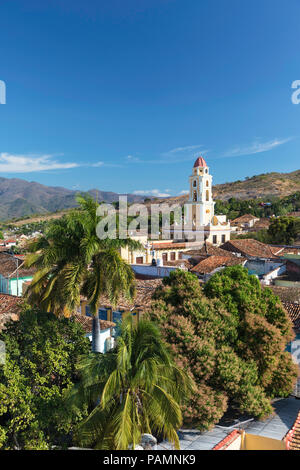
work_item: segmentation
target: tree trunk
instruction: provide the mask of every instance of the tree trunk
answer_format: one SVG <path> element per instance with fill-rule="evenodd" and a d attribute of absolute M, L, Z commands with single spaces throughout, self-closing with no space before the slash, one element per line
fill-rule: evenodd
<path fill-rule="evenodd" d="M 101 352 L 100 339 L 100 322 L 98 314 L 94 315 L 93 314 L 92 333 L 92 352 L 100 353 Z"/>

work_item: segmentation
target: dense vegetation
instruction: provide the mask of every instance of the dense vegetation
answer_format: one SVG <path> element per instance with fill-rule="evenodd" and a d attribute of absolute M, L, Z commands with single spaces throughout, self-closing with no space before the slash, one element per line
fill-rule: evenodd
<path fill-rule="evenodd" d="M 285 352 L 286 345 L 293 337 L 291 323 L 277 298 L 270 289 L 262 289 L 256 277 L 248 275 L 248 271 L 240 266 L 234 266 L 214 275 L 206 285 L 203 291 L 196 277 L 192 274 L 177 270 L 163 280 L 163 286 L 156 291 L 150 317 L 160 325 L 163 336 L 172 349 L 178 365 L 188 371 L 194 379 L 197 387 L 188 405 L 183 408 L 184 419 L 187 424 L 196 424 L 201 429 L 208 429 L 218 422 L 228 408 L 260 418 L 267 416 L 272 411 L 271 398 L 287 396 L 292 389 L 297 372 L 289 354 Z"/>
<path fill-rule="evenodd" d="M 76 429 L 75 436 L 80 445 L 87 446 L 98 449 L 119 450 L 125 450 L 140 443 L 142 434 L 147 433 L 166 438 L 179 449 L 179 442 L 177 431 L 182 423 L 182 415 L 180 404 L 186 400 L 193 385 L 192 381 L 181 369 L 177 367 L 161 337 L 159 330 L 152 322 L 142 320 L 135 326 L 133 318 L 129 315 L 121 324 L 121 334 L 117 341 L 116 348 L 103 355 L 92 353 L 83 359 L 79 367 L 81 381 L 70 391 L 67 403 L 67 407 L 78 412 L 87 405 L 89 414 Z"/>
<path fill-rule="evenodd" d="M 216 214 L 227 214 L 228 219 L 232 220 L 238 217 L 249 213 L 260 218 L 275 216 L 283 216 L 291 212 L 300 210 L 300 192 L 298 192 L 283 198 L 272 197 L 267 200 L 257 199 L 252 199 L 244 200 L 235 198 L 231 198 L 227 201 L 216 200 L 215 209 Z M 272 206 L 262 206 L 261 203 L 265 203 L 270 202 Z"/>
<path fill-rule="evenodd" d="M 47 449 L 52 445 L 64 446 L 70 442 L 70 433 L 78 420 L 84 416 L 83 408 L 77 414 L 67 415 L 64 410 L 64 392 L 76 383 L 77 375 L 75 365 L 80 355 L 87 353 L 90 349 L 89 342 L 79 324 L 69 319 L 59 319 L 51 313 L 47 313 L 24 306 L 24 310 L 21 314 L 19 321 L 7 323 L 7 329 L 0 333 L 0 340 L 5 341 L 6 351 L 6 360 L 4 365 L 0 365 L 0 449 Z"/>

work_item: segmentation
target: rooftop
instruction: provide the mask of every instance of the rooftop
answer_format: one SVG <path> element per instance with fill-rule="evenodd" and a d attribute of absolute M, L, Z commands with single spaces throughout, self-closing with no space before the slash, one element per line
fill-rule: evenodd
<path fill-rule="evenodd" d="M 221 246 L 222 249 L 241 254 L 246 257 L 257 258 L 262 258 L 273 259 L 278 257 L 273 251 L 273 247 L 272 247 L 257 240 L 249 238 L 250 239 L 237 239 L 228 241 Z"/>
<path fill-rule="evenodd" d="M 205 257 L 209 255 L 223 256 L 231 258 L 235 256 L 230 252 L 219 247 L 215 246 L 208 242 L 207 242 L 199 249 L 195 249 L 184 252 L 185 255 L 189 255 L 196 257 L 196 256 Z"/>
<path fill-rule="evenodd" d="M 245 223 L 250 222 L 250 221 L 259 219 L 260 218 L 251 214 L 246 214 L 244 215 L 239 217 L 231 221 L 231 224 L 234 225 L 236 223 Z"/>
<path fill-rule="evenodd" d="M 86 333 L 91 333 L 92 331 L 92 325 L 93 321 L 92 317 L 89 317 L 79 313 L 74 313 L 73 317 L 83 328 Z M 103 330 L 110 328 L 112 328 L 116 325 L 114 322 L 103 320 L 100 319 L 100 329 Z"/>
<path fill-rule="evenodd" d="M 21 305 L 23 301 L 21 297 L 14 296 L 7 294 L 0 294 L 0 332 L 3 328 L 5 323 L 11 320 L 15 321 L 18 320 L 18 316 L 20 311 Z"/>
<path fill-rule="evenodd" d="M 300 410 L 300 401 L 294 398 L 280 399 L 273 404 L 274 412 L 270 417 L 263 421 L 254 420 L 242 423 L 233 423 L 227 427 L 216 426 L 211 431 L 201 432 L 196 429 L 182 429 L 178 432 L 180 443 L 180 449 L 189 451 L 196 450 L 211 450 L 231 433 L 235 429 L 243 429 L 248 433 L 280 440 L 284 438 L 288 432 L 294 425 L 296 417 Z M 172 450 L 170 442 L 164 441 L 158 445 L 158 450 Z"/>
<path fill-rule="evenodd" d="M 202 156 L 201 156 L 197 158 L 194 164 L 194 168 L 199 167 L 207 167 L 207 166 L 206 162 Z"/>
<path fill-rule="evenodd" d="M 131 302 L 123 296 L 121 296 L 117 304 L 116 309 L 118 308 L 122 310 L 130 310 L 136 308 L 144 309 L 149 307 L 152 300 L 152 296 L 156 288 L 162 284 L 162 279 L 136 279 L 136 295 L 133 301 Z M 111 303 L 108 297 L 102 295 L 100 305 L 104 307 L 112 307 Z M 83 298 L 82 300 L 87 300 Z"/>
<path fill-rule="evenodd" d="M 247 260 L 245 258 L 239 257 L 218 256 L 212 255 L 200 261 L 196 266 L 191 269 L 192 272 L 196 272 L 202 274 L 206 274 L 210 273 L 216 269 L 220 267 L 232 266 L 242 264 Z"/>
<path fill-rule="evenodd" d="M 18 275 L 21 277 L 32 276 L 35 272 L 35 268 L 24 268 L 24 261 L 13 255 L 4 252 L 0 252 L 0 274 L 4 277 L 11 277 L 15 274 L 18 266 Z"/>
<path fill-rule="evenodd" d="M 299 303 L 291 302 L 284 302 L 283 305 L 289 316 L 292 322 L 295 329 L 300 331 L 300 305 Z"/>
<path fill-rule="evenodd" d="M 285 440 L 287 447 L 288 450 L 300 450 L 300 411 L 293 426 L 290 431 L 286 434 Z"/>

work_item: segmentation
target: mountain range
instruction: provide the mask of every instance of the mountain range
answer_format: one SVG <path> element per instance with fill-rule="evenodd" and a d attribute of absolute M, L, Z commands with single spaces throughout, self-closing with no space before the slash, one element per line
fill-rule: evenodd
<path fill-rule="evenodd" d="M 29 182 L 25 180 L 16 178 L 6 178 L 0 177 L 0 220 L 4 220 L 21 217 L 33 214 L 44 214 L 74 207 L 77 205 L 75 198 L 79 191 L 71 190 L 66 188 L 46 186 L 36 182 Z M 88 193 L 98 200 L 110 203 L 118 201 L 119 194 L 114 192 L 103 191 L 95 189 L 91 189 Z M 127 194 L 128 202 L 142 202 L 145 197 L 132 194 Z"/>
<path fill-rule="evenodd" d="M 65 209 L 71 208 L 76 206 L 75 196 L 79 192 L 61 187 L 53 187 L 40 184 L 36 182 L 29 182 L 25 180 L 16 178 L 0 178 L 0 219 L 4 220 L 26 216 L 33 214 L 45 214 Z M 300 170 L 289 173 L 281 173 L 273 172 L 254 176 L 243 180 L 215 185 L 213 188 L 213 195 L 214 199 L 228 200 L 232 197 L 243 199 L 261 198 L 266 199 L 273 196 L 282 197 L 300 191 Z M 104 191 L 92 189 L 86 192 L 99 200 L 110 203 L 118 201 L 119 193 Z M 160 199 L 163 201 L 178 202 L 183 203 L 187 200 L 188 195 Z M 133 194 L 127 194 L 128 202 L 143 202 L 146 196 L 142 196 Z M 159 198 L 154 201 L 159 202 Z"/>

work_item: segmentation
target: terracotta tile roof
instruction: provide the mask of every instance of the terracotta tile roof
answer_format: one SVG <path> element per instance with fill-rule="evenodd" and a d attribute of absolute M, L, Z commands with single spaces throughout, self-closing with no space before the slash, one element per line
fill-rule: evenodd
<path fill-rule="evenodd" d="M 187 260 L 185 259 L 183 259 L 181 260 L 167 261 L 167 265 L 170 266 L 180 267 L 184 267 L 188 269 L 192 268 L 193 265 Z"/>
<path fill-rule="evenodd" d="M 288 216 L 293 217 L 300 217 L 300 211 L 293 211 L 295 212 L 291 212 L 287 214 Z"/>
<path fill-rule="evenodd" d="M 300 450 L 300 411 L 299 413 L 292 428 L 290 430 L 285 437 L 284 440 L 285 441 L 287 450 Z"/>
<path fill-rule="evenodd" d="M 3 328 L 5 323 L 10 320 L 14 320 L 14 321 L 18 320 L 18 316 L 21 306 L 23 299 L 19 297 L 10 295 L 8 294 L 0 294 L 0 332 Z"/>
<path fill-rule="evenodd" d="M 152 300 L 152 296 L 157 287 L 162 284 L 162 279 L 136 279 L 136 295 L 135 299 L 131 302 L 127 299 L 125 297 L 121 296 L 117 305 L 118 306 L 113 307 L 115 311 L 118 308 L 122 310 L 130 310 L 134 308 L 140 309 L 144 309 L 149 307 Z M 108 297 L 102 295 L 101 299 L 100 306 L 107 307 L 112 307 L 111 303 Z M 85 297 L 81 299 L 86 301 Z"/>
<path fill-rule="evenodd" d="M 10 254 L 6 253 L 0 252 L 0 274 L 4 277 L 15 277 L 16 273 L 17 265 L 18 267 L 18 273 L 19 277 L 33 276 L 35 272 L 35 268 L 27 268 L 23 267 L 24 261 Z"/>
<path fill-rule="evenodd" d="M 215 246 L 208 242 L 202 246 L 200 249 L 194 250 L 190 250 L 183 253 L 190 255 L 189 254 L 193 256 L 207 257 L 208 255 L 212 255 L 230 257 L 234 257 L 234 255 L 229 251 L 223 249 L 219 247 Z"/>
<path fill-rule="evenodd" d="M 73 318 L 79 323 L 80 323 L 86 333 L 91 333 L 92 331 L 92 318 L 79 313 L 74 313 Z M 115 323 L 110 321 L 100 320 L 100 329 L 103 330 L 110 328 L 112 328 L 116 325 Z"/>
<path fill-rule="evenodd" d="M 270 225 L 270 219 L 266 218 L 260 218 L 259 220 L 255 222 L 252 228 L 250 228 L 250 231 L 257 231 L 263 229 L 268 229 Z"/>
<path fill-rule="evenodd" d="M 269 245 L 265 244 L 254 239 L 248 239 L 237 239 L 228 241 L 221 246 L 221 248 L 232 252 L 241 253 L 244 257 L 265 258 L 278 258 L 273 252 Z"/>
<path fill-rule="evenodd" d="M 259 217 L 254 216 L 250 214 L 246 214 L 244 215 L 239 217 L 231 221 L 232 226 L 233 225 L 241 223 L 246 223 L 251 221 L 255 219 L 259 219 Z"/>
<path fill-rule="evenodd" d="M 242 264 L 247 260 L 243 258 L 223 256 L 217 256 L 213 255 L 204 259 L 198 263 L 195 267 L 191 269 L 192 272 L 196 272 L 202 274 L 206 274 L 210 273 L 216 269 L 220 267 L 233 266 L 238 264 Z"/>
<path fill-rule="evenodd" d="M 281 256 L 283 252 L 283 248 L 278 246 L 273 246 L 269 245 L 270 249 L 274 255 Z"/>
<path fill-rule="evenodd" d="M 214 446 L 212 450 L 226 450 L 227 447 L 240 436 L 240 431 L 236 429 L 230 433 L 222 440 L 215 446 Z"/>
<path fill-rule="evenodd" d="M 197 158 L 194 164 L 194 168 L 199 167 L 207 167 L 207 166 L 206 162 L 202 156 L 201 156 Z"/>
<path fill-rule="evenodd" d="M 272 290 L 274 294 L 278 296 L 283 303 L 286 302 L 300 302 L 300 289 L 295 287 L 278 286 L 274 285 L 267 286 Z"/>
<path fill-rule="evenodd" d="M 293 325 L 296 330 L 300 330 L 300 305 L 299 303 L 291 302 L 284 302 L 283 305 L 288 314 L 290 318 L 293 323 Z"/>
<path fill-rule="evenodd" d="M 295 255 L 299 255 L 300 253 L 300 246 L 298 247 L 280 247 L 280 252 L 277 254 L 280 256 L 282 256 L 290 254 Z"/>
<path fill-rule="evenodd" d="M 157 250 L 172 249 L 179 249 L 186 248 L 186 243 L 178 243 L 176 242 L 172 243 L 168 242 L 166 243 L 153 243 L 153 249 Z"/>

